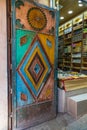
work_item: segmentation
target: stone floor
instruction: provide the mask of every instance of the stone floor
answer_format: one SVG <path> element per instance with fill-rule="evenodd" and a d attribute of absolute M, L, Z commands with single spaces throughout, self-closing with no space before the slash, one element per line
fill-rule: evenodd
<path fill-rule="evenodd" d="M 81 117 L 77 120 L 66 113 L 64 114 L 58 114 L 58 116 L 54 119 L 46 122 L 34 127 L 29 128 L 26 130 L 87 130 L 87 115 L 85 115 Z"/>

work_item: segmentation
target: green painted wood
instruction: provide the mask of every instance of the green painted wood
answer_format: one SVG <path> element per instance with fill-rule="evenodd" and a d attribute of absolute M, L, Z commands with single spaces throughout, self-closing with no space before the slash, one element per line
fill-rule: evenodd
<path fill-rule="evenodd" d="M 16 37 L 18 37 L 16 40 L 17 46 L 16 44 L 17 58 L 17 67 L 18 65 L 22 59 L 25 53 L 29 47 L 31 43 L 32 39 L 34 39 L 34 38 L 36 34 L 37 33 L 26 30 L 21 29 L 17 29 L 16 32 Z M 21 40 L 24 36 L 26 40 L 24 44 L 21 45 Z"/>

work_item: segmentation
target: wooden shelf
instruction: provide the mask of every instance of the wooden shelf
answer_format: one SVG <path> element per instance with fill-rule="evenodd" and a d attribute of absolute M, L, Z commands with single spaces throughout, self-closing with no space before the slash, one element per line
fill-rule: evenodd
<path fill-rule="evenodd" d="M 73 31 L 76 31 L 83 28 L 82 25 L 81 26 L 73 27 Z M 74 28 L 75 28 L 75 29 L 74 30 Z"/>
<path fill-rule="evenodd" d="M 72 59 L 81 59 L 81 57 L 72 57 Z"/>
<path fill-rule="evenodd" d="M 81 67 L 82 70 L 87 70 L 87 67 Z"/>
<path fill-rule="evenodd" d="M 77 44 L 78 42 L 82 42 L 82 40 L 76 40 L 78 41 L 73 41 L 73 45 L 74 43 Z"/>
<path fill-rule="evenodd" d="M 80 67 L 78 67 L 72 66 L 72 68 L 76 69 L 80 69 Z"/>
<path fill-rule="evenodd" d="M 72 39 L 72 37 L 68 37 L 70 38 L 64 38 L 64 40 Z"/>
<path fill-rule="evenodd" d="M 72 62 L 72 64 L 80 64 L 82 63 L 76 62 Z"/>
<path fill-rule="evenodd" d="M 82 64 L 87 64 L 87 62 L 82 62 Z"/>
<path fill-rule="evenodd" d="M 71 63 L 71 61 L 64 61 L 64 63 Z"/>
<path fill-rule="evenodd" d="M 62 51 L 63 54 L 62 56 L 63 58 L 63 64 L 62 68 L 70 68 L 70 70 L 75 69 L 78 71 L 80 71 L 84 69 L 85 70 L 87 70 L 87 57 L 85 52 L 83 56 L 83 53 L 85 49 L 86 52 L 87 45 L 85 45 L 87 42 L 87 10 L 85 14 L 85 12 L 82 14 L 76 17 L 70 21 L 69 21 L 63 25 L 62 24 L 62 29 L 63 35 L 58 37 L 63 39 L 61 39 L 62 41 L 62 46 L 61 50 L 59 47 L 59 51 L 60 55 Z M 69 65 L 70 63 L 70 67 Z M 82 66 L 83 64 L 83 68 Z M 84 49 L 83 48 L 84 46 Z"/>
<path fill-rule="evenodd" d="M 71 66 L 64 66 L 64 68 L 71 68 Z"/>

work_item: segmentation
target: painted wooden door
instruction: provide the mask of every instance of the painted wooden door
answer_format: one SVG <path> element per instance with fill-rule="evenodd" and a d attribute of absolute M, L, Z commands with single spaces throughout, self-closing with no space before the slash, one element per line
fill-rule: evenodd
<path fill-rule="evenodd" d="M 38 3 L 33 2 L 30 0 L 13 0 L 12 4 L 13 24 L 13 32 L 12 37 L 13 35 L 12 50 L 12 76 L 13 98 L 13 130 L 19 130 L 24 129 L 28 127 L 33 126 L 47 120 L 51 119 L 56 116 L 56 95 L 55 97 L 56 89 L 56 77 L 55 70 L 57 66 L 55 58 L 56 56 L 57 43 L 56 45 L 57 37 L 57 31 L 58 27 L 56 26 L 57 12 L 58 11 L 36 4 Z"/>

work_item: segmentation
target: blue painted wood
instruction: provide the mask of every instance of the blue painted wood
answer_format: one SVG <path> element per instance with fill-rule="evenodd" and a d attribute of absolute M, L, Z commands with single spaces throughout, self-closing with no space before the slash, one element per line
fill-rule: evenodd
<path fill-rule="evenodd" d="M 47 41 L 46 41 L 48 46 L 51 48 L 52 47 L 52 43 L 47 39 Z"/>
<path fill-rule="evenodd" d="M 12 126 L 15 130 L 16 126 L 16 119 L 17 119 L 15 111 L 16 111 L 17 104 L 16 103 L 16 61 L 15 63 L 16 59 L 16 56 L 15 51 L 16 53 L 16 48 L 15 39 L 16 41 L 15 34 L 15 11 L 16 13 L 15 8 L 15 0 L 13 0 L 11 1 L 12 7 L 12 20 L 13 18 L 12 23 L 12 92 L 13 90 L 12 99 L 12 107 L 13 119 Z"/>
<path fill-rule="evenodd" d="M 30 104 L 34 103 L 36 101 L 34 99 L 28 90 L 28 89 L 21 78 L 17 72 L 17 86 L 18 84 L 17 91 L 17 107 L 19 107 Z M 22 93 L 26 95 L 27 96 L 27 100 L 25 101 L 21 100 L 21 95 Z"/>
<path fill-rule="evenodd" d="M 56 41 L 55 54 L 55 62 L 54 67 L 55 65 L 54 69 L 55 67 L 54 75 L 55 85 L 54 83 L 55 89 L 54 93 L 55 97 L 56 111 L 57 114 L 58 112 L 58 91 L 57 84 L 58 80 L 57 82 L 58 78 L 57 79 L 58 71 L 58 34 L 59 20 L 59 10 L 55 10 L 56 16 L 56 32 L 55 33 L 56 39 L 55 43 Z"/>

